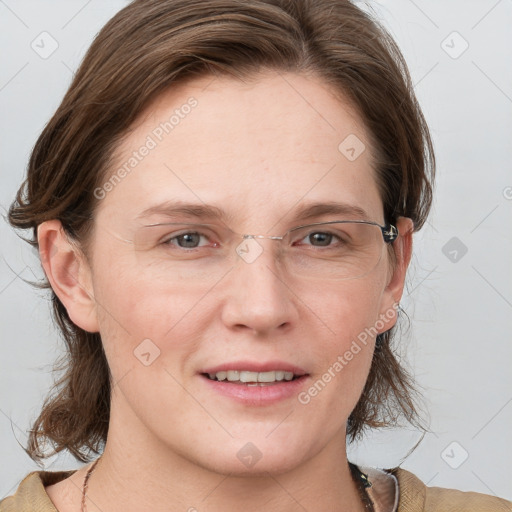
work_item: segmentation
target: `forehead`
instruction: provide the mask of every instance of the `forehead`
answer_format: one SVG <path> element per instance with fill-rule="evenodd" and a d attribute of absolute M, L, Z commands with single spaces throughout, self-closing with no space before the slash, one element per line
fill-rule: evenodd
<path fill-rule="evenodd" d="M 158 97 L 139 117 L 117 149 L 110 173 L 108 191 L 100 202 L 97 216 L 112 222 L 131 222 L 143 212 L 157 205 L 174 201 L 213 205 L 241 222 L 258 221 L 267 226 L 304 202 L 342 202 L 362 208 L 375 220 L 381 220 L 382 207 L 373 171 L 372 152 L 364 125 L 346 100 L 317 77 L 278 72 L 269 72 L 254 77 L 246 82 L 227 77 L 205 76 L 169 89 Z"/>

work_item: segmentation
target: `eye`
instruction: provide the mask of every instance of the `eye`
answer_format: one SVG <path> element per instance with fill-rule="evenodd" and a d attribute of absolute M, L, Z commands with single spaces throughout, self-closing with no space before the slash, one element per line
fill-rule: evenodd
<path fill-rule="evenodd" d="M 322 246 L 329 246 L 332 241 L 334 235 L 330 233 L 324 232 L 316 232 L 308 235 L 308 236 L 304 237 L 311 242 L 311 245 Z"/>
<path fill-rule="evenodd" d="M 198 245 L 202 239 L 208 240 L 207 236 L 197 231 L 190 231 L 179 234 L 167 236 L 162 242 L 162 244 L 167 245 L 172 245 L 181 248 L 193 249 L 199 247 Z"/>
<path fill-rule="evenodd" d="M 338 230 L 332 231 L 333 230 L 327 231 L 314 230 L 311 228 L 305 228 L 305 229 L 297 231 L 294 236 L 295 240 L 302 245 L 309 245 L 315 247 L 333 247 L 343 245 L 348 237 L 344 233 Z"/>

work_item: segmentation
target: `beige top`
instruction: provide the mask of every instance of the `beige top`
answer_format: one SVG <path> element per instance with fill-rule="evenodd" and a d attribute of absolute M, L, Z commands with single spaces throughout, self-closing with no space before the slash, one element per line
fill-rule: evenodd
<path fill-rule="evenodd" d="M 425 486 L 414 474 L 402 469 L 381 470 L 373 468 L 359 467 L 362 471 L 368 474 L 368 478 L 373 485 L 367 490 L 373 502 L 376 512 L 512 512 L 512 502 L 479 493 L 469 492 Z M 8 497 L 0 501 L 0 512 L 58 512 L 45 490 L 45 486 L 54 484 L 72 475 L 75 471 L 50 472 L 46 471 L 36 471 L 28 474 L 19 485 L 14 495 Z"/>

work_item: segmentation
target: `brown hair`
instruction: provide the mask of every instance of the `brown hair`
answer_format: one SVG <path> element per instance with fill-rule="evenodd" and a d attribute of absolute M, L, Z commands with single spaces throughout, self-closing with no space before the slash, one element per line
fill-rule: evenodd
<path fill-rule="evenodd" d="M 423 224 L 430 209 L 435 162 L 428 128 L 415 96 L 405 61 L 394 41 L 373 17 L 344 0 L 135 0 L 115 15 L 95 37 L 62 102 L 36 142 L 30 158 L 27 177 L 9 211 L 9 222 L 16 228 L 33 230 L 29 242 L 37 248 L 37 226 L 46 220 L 59 219 L 68 235 L 85 247 L 97 200 L 93 194 L 111 168 L 115 149 L 137 117 L 158 94 L 173 85 L 205 74 L 228 75 L 242 80 L 264 69 L 314 73 L 347 97 L 356 108 L 372 138 L 376 160 L 376 174 L 387 222 L 394 222 L 399 215 L 411 218 L 417 231 Z M 91 451 L 99 454 L 108 432 L 112 380 L 99 333 L 86 332 L 72 323 L 63 305 L 52 290 L 53 312 L 67 345 L 67 354 L 57 367 L 63 374 L 49 394 L 31 431 L 26 452 L 35 460 L 49 456 L 41 450 L 45 441 L 51 441 L 56 452 L 66 449 L 83 462 L 89 461 Z M 401 415 L 416 425 L 419 418 L 415 405 L 416 392 L 412 378 L 400 364 L 391 345 L 394 328 L 378 337 L 373 362 L 362 396 L 349 419 L 347 434 L 351 441 L 359 437 L 366 428 L 393 425 Z"/>

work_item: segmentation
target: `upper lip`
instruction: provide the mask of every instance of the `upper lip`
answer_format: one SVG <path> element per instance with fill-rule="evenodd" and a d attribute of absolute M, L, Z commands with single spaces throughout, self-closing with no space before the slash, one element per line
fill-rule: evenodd
<path fill-rule="evenodd" d="M 219 365 L 206 368 L 199 373 L 205 373 L 212 374 L 223 371 L 236 370 L 242 370 L 254 372 L 260 372 L 279 371 L 292 372 L 298 376 L 305 375 L 307 372 L 300 367 L 286 362 L 275 360 L 266 362 L 247 361 L 235 361 L 224 363 Z"/>

